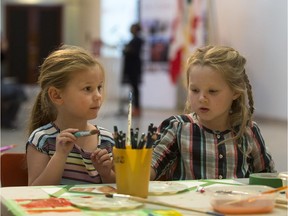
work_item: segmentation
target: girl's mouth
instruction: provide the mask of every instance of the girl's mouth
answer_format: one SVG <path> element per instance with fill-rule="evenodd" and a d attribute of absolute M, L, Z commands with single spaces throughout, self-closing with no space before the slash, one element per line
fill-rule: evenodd
<path fill-rule="evenodd" d="M 199 109 L 201 112 L 208 112 L 210 110 L 207 108 L 203 108 L 203 107 Z"/>

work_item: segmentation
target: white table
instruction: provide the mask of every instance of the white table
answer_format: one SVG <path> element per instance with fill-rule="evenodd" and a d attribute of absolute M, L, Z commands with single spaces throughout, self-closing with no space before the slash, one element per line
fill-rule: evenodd
<path fill-rule="evenodd" d="M 195 191 L 198 185 L 205 186 L 219 184 L 245 184 L 249 181 L 246 179 L 242 179 L 240 180 L 200 180 L 182 181 L 178 181 L 179 183 L 187 185 L 189 188 L 189 190 L 184 192 L 168 195 L 149 195 L 148 199 L 174 204 L 181 206 L 195 208 L 202 210 L 209 211 L 213 211 L 209 201 L 210 198 L 208 193 L 202 193 Z M 3 216 L 10 215 L 18 215 L 16 216 L 28 215 L 15 201 L 15 199 L 45 199 L 49 198 L 51 194 L 55 192 L 60 190 L 63 186 L 49 186 L 39 187 L 7 187 L 1 188 L 1 207 Z M 39 215 L 43 216 L 50 215 L 57 215 L 61 216 L 67 215 L 71 216 L 90 215 L 104 215 L 119 215 L 112 211 L 101 212 L 85 210 L 80 212 L 60 212 L 51 214 L 51 212 L 49 213 L 33 214 L 34 216 Z M 143 211 L 147 209 L 155 210 L 160 209 L 170 209 L 165 207 L 154 205 L 149 204 L 145 204 L 142 208 L 126 211 L 124 215 L 143 215 Z M 286 216 L 288 212 L 287 213 L 287 209 L 279 208 L 274 207 L 273 212 L 264 215 Z M 204 214 L 188 211 L 183 211 L 178 209 L 174 209 L 183 214 L 184 215 L 202 215 Z M 69 192 L 65 192 L 59 197 L 74 196 L 77 194 Z M 86 185 L 83 187 L 91 187 L 91 185 Z M 111 186 L 115 186 L 113 183 Z M 257 214 L 259 216 L 262 214 Z"/>

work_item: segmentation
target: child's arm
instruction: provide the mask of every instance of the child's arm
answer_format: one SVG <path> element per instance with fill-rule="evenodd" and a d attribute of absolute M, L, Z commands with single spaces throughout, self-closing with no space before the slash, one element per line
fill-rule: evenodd
<path fill-rule="evenodd" d="M 68 129 L 63 131 L 57 136 L 56 141 L 56 151 L 51 158 L 47 154 L 39 152 L 32 144 L 28 145 L 27 150 L 27 155 L 28 177 L 28 185 L 59 185 L 61 181 L 63 172 L 67 157 L 74 145 L 76 138 L 72 133 L 78 130 L 74 129 Z"/>
<path fill-rule="evenodd" d="M 103 183 L 115 183 L 115 174 L 113 170 L 113 161 L 110 156 L 107 150 L 105 149 L 96 149 L 91 155 L 91 160 L 93 164 L 93 165 L 99 174 L 101 178 Z"/>
<path fill-rule="evenodd" d="M 254 169 L 253 167 L 254 172 L 276 172 L 274 162 L 270 153 L 265 144 L 264 138 L 263 137 L 258 126 L 254 121 L 253 123 L 252 130 L 253 136 L 252 136 L 254 144 L 252 148 L 252 150 L 251 154 L 253 158 L 253 163 Z"/>
<path fill-rule="evenodd" d="M 156 172 L 155 171 L 151 166 L 150 171 L 150 179 L 151 181 L 155 180 L 156 176 Z"/>

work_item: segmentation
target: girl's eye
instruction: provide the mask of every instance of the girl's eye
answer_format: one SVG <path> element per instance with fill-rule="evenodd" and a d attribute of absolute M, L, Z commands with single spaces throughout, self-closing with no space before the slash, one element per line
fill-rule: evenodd
<path fill-rule="evenodd" d="M 98 91 L 101 92 L 102 92 L 103 86 L 101 85 L 97 87 Z"/>
<path fill-rule="evenodd" d="M 214 94 L 218 92 L 218 90 L 209 90 L 210 93 Z"/>
<path fill-rule="evenodd" d="M 197 89 L 190 89 L 192 92 L 197 93 L 200 91 Z"/>
<path fill-rule="evenodd" d="M 91 91 L 93 89 L 89 86 L 88 86 L 83 89 L 86 91 Z"/>

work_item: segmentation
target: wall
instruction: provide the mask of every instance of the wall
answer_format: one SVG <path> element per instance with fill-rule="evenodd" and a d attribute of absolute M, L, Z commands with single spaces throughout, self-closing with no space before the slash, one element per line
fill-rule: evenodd
<path fill-rule="evenodd" d="M 287 0 L 277 0 L 276 4 L 274 0 L 239 0 L 237 1 L 223 0 L 212 1 L 210 2 L 211 10 L 210 18 L 211 28 L 210 35 L 212 42 L 232 46 L 240 51 L 247 59 L 247 65 L 246 70 L 252 83 L 256 109 L 255 116 L 271 119 L 287 120 Z"/>
<path fill-rule="evenodd" d="M 247 59 L 247 65 L 246 70 L 252 84 L 255 103 L 255 116 L 262 119 L 277 120 L 283 121 L 283 127 L 278 131 L 287 130 L 287 0 L 252 0 L 238 0 L 238 1 L 224 0 L 212 1 L 210 3 L 211 10 L 210 19 L 211 26 L 210 33 L 211 41 L 215 43 L 232 46 L 240 51 Z M 284 138 L 278 134 L 271 134 L 268 128 L 262 127 L 266 124 L 262 125 L 260 120 L 259 125 L 266 143 L 273 157 L 278 171 L 283 171 L 287 170 L 287 134 Z"/>
<path fill-rule="evenodd" d="M 253 86 L 256 112 L 255 116 L 271 119 L 287 120 L 287 4 L 286 0 L 277 0 L 277 5 L 274 0 L 236 0 L 232 1 L 228 0 L 210 0 L 210 40 L 214 43 L 229 45 L 233 46 L 246 56 L 247 60 L 247 72 L 251 80 Z M 100 0 L 43 0 L 39 1 L 3 0 L 1 3 L 2 16 L 1 17 L 1 30 L 4 26 L 3 12 L 3 6 L 7 3 L 15 3 L 40 2 L 44 4 L 62 3 L 66 6 L 64 12 L 64 43 L 81 45 L 90 50 L 90 40 L 98 37 L 100 30 Z M 152 95 L 155 93 L 145 90 L 144 95 Z M 120 73 L 120 68 L 114 68 L 117 72 Z M 161 103 L 158 97 L 155 101 Z"/>

